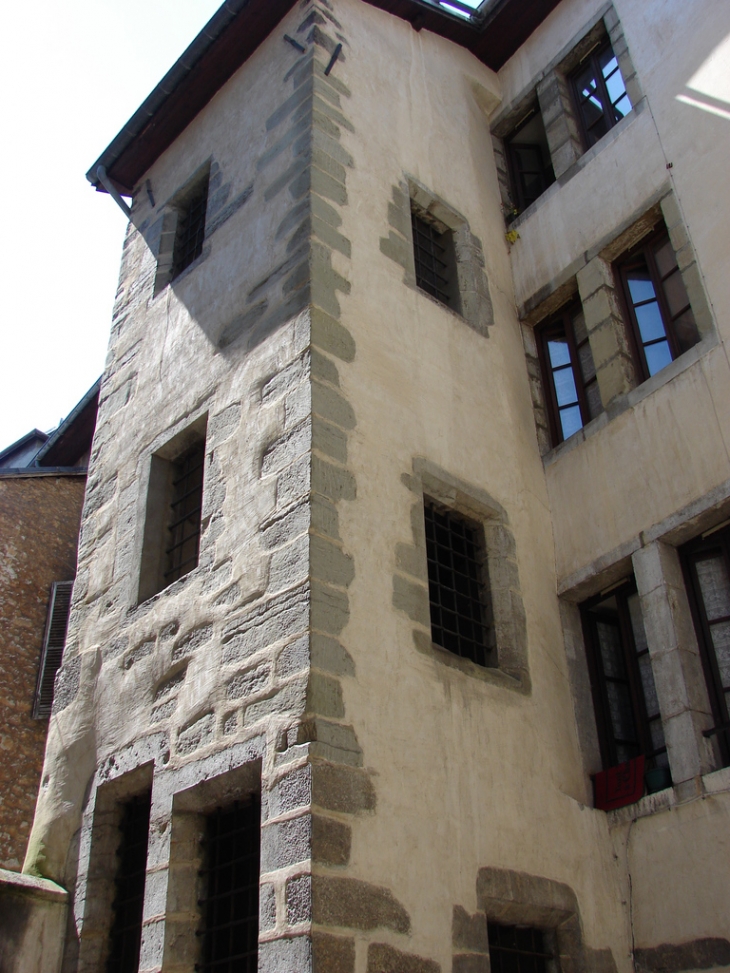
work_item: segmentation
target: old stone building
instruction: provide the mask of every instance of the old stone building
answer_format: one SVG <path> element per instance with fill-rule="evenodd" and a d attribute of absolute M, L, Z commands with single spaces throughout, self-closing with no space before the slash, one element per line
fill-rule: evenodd
<path fill-rule="evenodd" d="M 707 0 L 488 0 L 479 7 L 407 0 L 228 0 L 89 172 L 93 184 L 132 201 L 82 523 L 71 617 L 24 876 L 0 884 L 9 970 L 262 971 L 276 973 L 476 973 L 730 969 L 730 739 L 728 735 L 730 490 L 727 237 L 730 7 Z"/>

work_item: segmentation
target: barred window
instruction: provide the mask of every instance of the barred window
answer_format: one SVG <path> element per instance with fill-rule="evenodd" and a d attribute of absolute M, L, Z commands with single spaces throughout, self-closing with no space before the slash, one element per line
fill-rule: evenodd
<path fill-rule="evenodd" d="M 427 499 L 424 505 L 432 642 L 451 652 L 484 667 L 492 665 L 493 637 L 484 544 L 484 533 L 481 525 Z"/>
<path fill-rule="evenodd" d="M 165 586 L 183 576 L 196 567 L 198 562 L 200 537 L 205 446 L 204 442 L 199 442 L 183 454 L 172 466 L 172 498 L 170 506 L 169 540 L 166 550 L 166 567 L 164 578 Z"/>
<path fill-rule="evenodd" d="M 491 973 L 547 973 L 548 965 L 554 958 L 552 954 L 546 947 L 545 936 L 542 930 L 526 926 L 506 925 L 488 922 L 488 938 Z"/>
<path fill-rule="evenodd" d="M 119 827 L 120 833 L 115 880 L 115 894 L 106 973 L 137 973 L 140 955 L 149 825 L 152 792 L 147 792 L 125 803 Z"/>
<path fill-rule="evenodd" d="M 412 228 L 416 282 L 418 287 L 445 305 L 455 310 L 459 310 L 458 287 L 455 251 L 452 231 L 448 229 L 441 229 L 412 210 Z"/>
<path fill-rule="evenodd" d="M 55 676 L 61 666 L 69 617 L 73 581 L 52 583 L 51 594 L 38 675 L 32 714 L 34 718 L 48 718 L 51 713 L 53 700 Z"/>
<path fill-rule="evenodd" d="M 207 818 L 204 845 L 205 866 L 203 872 L 205 891 L 202 903 L 202 962 L 195 968 L 206 973 L 257 973 L 258 959 L 259 874 L 260 868 L 260 801 L 256 797 L 249 802 L 218 809 Z"/>
<path fill-rule="evenodd" d="M 179 206 L 173 253 L 172 279 L 176 278 L 201 255 L 204 243 L 209 183 L 209 171 L 197 182 Z"/>

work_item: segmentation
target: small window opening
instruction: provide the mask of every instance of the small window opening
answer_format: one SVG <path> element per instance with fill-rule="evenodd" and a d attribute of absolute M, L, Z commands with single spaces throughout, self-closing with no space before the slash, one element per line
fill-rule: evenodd
<path fill-rule="evenodd" d="M 248 803 L 218 809 L 207 818 L 204 842 L 205 865 L 202 873 L 205 883 L 204 899 L 200 902 L 203 924 L 199 934 L 203 938 L 202 961 L 196 968 L 204 973 L 257 973 L 258 959 L 259 874 L 260 868 L 260 803 L 256 797 Z"/>
<path fill-rule="evenodd" d="M 431 626 L 433 642 L 450 652 L 484 667 L 493 665 L 493 635 L 484 548 L 484 532 L 480 524 L 473 522 L 453 511 L 439 507 L 432 501 L 426 500 L 424 504 Z"/>
<path fill-rule="evenodd" d="M 205 236 L 205 229 L 209 184 L 209 173 L 207 172 L 179 205 L 174 247 L 171 279 L 176 278 L 201 255 Z"/>
<path fill-rule="evenodd" d="M 488 938 L 491 973 L 547 973 L 552 967 L 554 956 L 546 947 L 545 936 L 542 930 L 524 926 L 504 925 L 488 921 Z"/>
<path fill-rule="evenodd" d="M 455 310 L 459 311 L 458 289 L 456 263 L 453 233 L 450 229 L 444 229 L 427 220 L 412 210 L 412 227 L 416 281 L 417 286 L 445 305 Z"/>
<path fill-rule="evenodd" d="M 507 151 L 515 209 L 511 215 L 512 220 L 540 197 L 555 180 L 547 138 L 541 114 L 535 107 L 527 117 L 505 141 Z"/>
<path fill-rule="evenodd" d="M 597 46 L 585 57 L 576 71 L 572 74 L 571 79 L 583 135 L 587 148 L 592 147 L 611 128 L 630 112 L 632 108 L 616 57 L 609 43 Z"/>
<path fill-rule="evenodd" d="M 33 707 L 33 718 L 47 718 L 51 715 L 53 701 L 55 677 L 62 663 L 67 628 L 69 619 L 73 581 L 52 583 L 50 601 Z"/>
<path fill-rule="evenodd" d="M 647 759 L 647 768 L 669 767 L 658 699 L 638 595 L 632 580 L 609 595 L 587 603 L 582 607 L 597 724 L 604 768 L 608 769 L 643 754 Z"/>
<path fill-rule="evenodd" d="M 199 442 L 189 449 L 176 461 L 172 464 L 172 494 L 168 532 L 169 542 L 165 552 L 166 558 L 166 569 L 164 573 L 164 582 L 166 586 L 189 572 L 198 565 L 201 521 L 205 443 Z"/>
<path fill-rule="evenodd" d="M 147 792 L 126 803 L 123 808 L 120 826 L 121 839 L 117 854 L 117 864 L 115 880 L 115 894 L 106 973 L 137 973 L 140 955 L 151 796 L 151 792 Z"/>

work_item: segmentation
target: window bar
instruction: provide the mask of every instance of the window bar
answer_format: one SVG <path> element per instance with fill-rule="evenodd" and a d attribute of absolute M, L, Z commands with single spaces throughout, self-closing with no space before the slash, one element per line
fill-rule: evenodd
<path fill-rule="evenodd" d="M 116 893 L 113 906 L 113 919 L 110 934 L 106 973 L 137 973 L 140 954 L 149 824 L 151 803 L 151 791 L 128 801 L 124 806 L 120 823 L 121 841 L 117 854 L 118 862 L 115 879 Z"/>
<path fill-rule="evenodd" d="M 417 285 L 438 300 L 447 305 L 451 302 L 450 288 L 449 267 L 446 257 L 448 248 L 440 241 L 447 235 L 438 232 L 435 228 L 412 212 L 412 226 L 414 246 L 414 257 Z"/>
<path fill-rule="evenodd" d="M 201 873 L 206 885 L 205 896 L 200 902 L 203 924 L 197 935 L 202 936 L 202 961 L 194 967 L 202 973 L 257 973 L 258 957 L 259 871 L 260 841 L 260 804 L 257 798 L 246 804 L 237 803 L 228 808 L 220 808 L 208 817 L 204 841 L 205 866 Z"/>

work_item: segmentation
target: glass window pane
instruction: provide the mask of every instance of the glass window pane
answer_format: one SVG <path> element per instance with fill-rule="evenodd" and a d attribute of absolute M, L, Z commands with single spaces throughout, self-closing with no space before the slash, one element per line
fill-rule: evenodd
<path fill-rule="evenodd" d="M 723 622 L 712 625 L 710 630 L 718 666 L 720 673 L 721 683 L 724 689 L 730 688 L 730 622 Z"/>
<path fill-rule="evenodd" d="M 630 696 L 628 686 L 622 683 L 608 682 L 606 686 L 610 717 L 614 735 L 616 739 L 636 743 L 637 737 Z"/>
<path fill-rule="evenodd" d="M 662 278 L 666 276 L 677 266 L 675 254 L 671 245 L 670 241 L 667 239 L 654 250 L 654 255 L 660 274 Z"/>
<path fill-rule="evenodd" d="M 632 109 L 632 105 L 628 96 L 629 95 L 624 95 L 614 104 L 614 109 L 615 115 L 619 118 L 624 117 L 630 113 Z"/>
<path fill-rule="evenodd" d="M 616 105 L 621 98 L 627 93 L 621 76 L 620 71 L 616 70 L 610 77 L 606 77 L 606 85 L 612 104 Z"/>
<path fill-rule="evenodd" d="M 566 367 L 557 370 L 553 372 L 553 379 L 557 401 L 559 406 L 565 406 L 577 403 L 578 399 L 572 368 Z"/>
<path fill-rule="evenodd" d="M 590 345 L 588 342 L 579 347 L 578 351 L 579 363 L 582 376 L 585 384 L 590 383 L 595 376 L 596 371 Z"/>
<path fill-rule="evenodd" d="M 646 638 L 638 593 L 634 593 L 627 598 L 627 605 L 629 612 L 633 636 L 637 653 L 647 650 L 648 646 Z"/>
<path fill-rule="evenodd" d="M 596 626 L 603 670 L 605 675 L 610 678 L 625 678 L 625 668 L 621 646 L 620 633 L 617 625 L 603 620 L 598 620 Z"/>
<path fill-rule="evenodd" d="M 685 287 L 678 268 L 663 281 L 663 287 L 672 318 L 676 317 L 679 313 L 688 307 L 689 301 Z"/>
<path fill-rule="evenodd" d="M 707 618 L 710 622 L 715 619 L 730 616 L 730 579 L 724 558 L 718 552 L 716 556 L 696 561 L 695 566 Z"/>
<path fill-rule="evenodd" d="M 666 333 L 659 306 L 656 300 L 636 307 L 635 311 L 641 337 L 643 344 L 663 337 L 667 334 Z"/>
<path fill-rule="evenodd" d="M 583 424 L 579 406 L 573 406 L 566 409 L 561 410 L 560 415 L 563 438 L 567 439 L 582 428 Z"/>
<path fill-rule="evenodd" d="M 638 661 L 644 698 L 647 714 L 650 719 L 655 716 L 659 715 L 659 706 L 651 662 L 650 658 L 648 654 L 643 654 Z"/>
<path fill-rule="evenodd" d="M 694 346 L 700 339 L 694 316 L 690 308 L 673 321 L 673 329 L 678 346 L 681 353 Z"/>
<path fill-rule="evenodd" d="M 649 269 L 632 269 L 627 275 L 627 281 L 632 303 L 636 304 L 653 299 L 656 295 L 648 270 Z"/>
<path fill-rule="evenodd" d="M 650 376 L 657 373 L 671 363 L 672 359 L 671 351 L 667 342 L 663 341 L 649 346 L 644 349 L 647 363 L 647 366 Z"/>
<path fill-rule="evenodd" d="M 583 313 L 582 309 L 572 316 L 572 323 L 576 342 L 578 345 L 587 340 L 587 329 L 586 329 L 584 313 Z"/>
<path fill-rule="evenodd" d="M 592 419 L 599 415 L 603 410 L 602 401 L 600 395 L 600 391 L 597 382 L 594 382 L 586 387 L 586 393 L 588 401 L 589 414 Z"/>
<path fill-rule="evenodd" d="M 617 71 L 618 67 L 618 62 L 610 47 L 608 47 L 599 54 L 598 58 L 604 79 L 606 79 L 613 73 Z"/>
<path fill-rule="evenodd" d="M 551 364 L 554 367 L 566 365 L 570 363 L 570 351 L 566 338 L 555 338 L 548 341 L 548 351 Z"/>

